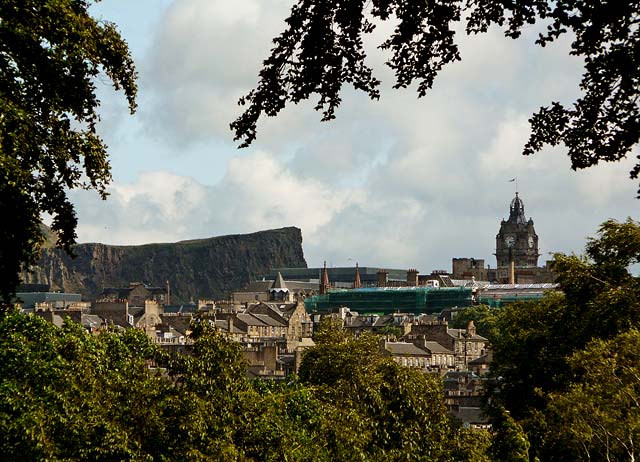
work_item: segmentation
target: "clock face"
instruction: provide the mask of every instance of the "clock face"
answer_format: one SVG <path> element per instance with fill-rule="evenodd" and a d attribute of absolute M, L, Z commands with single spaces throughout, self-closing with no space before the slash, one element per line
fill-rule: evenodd
<path fill-rule="evenodd" d="M 534 246 L 534 238 L 530 236 L 528 240 L 528 244 L 530 248 L 533 248 Z"/>
<path fill-rule="evenodd" d="M 513 246 L 515 243 L 515 237 L 513 236 L 509 236 L 505 237 L 505 243 L 507 246 L 508 247 L 513 247 Z"/>

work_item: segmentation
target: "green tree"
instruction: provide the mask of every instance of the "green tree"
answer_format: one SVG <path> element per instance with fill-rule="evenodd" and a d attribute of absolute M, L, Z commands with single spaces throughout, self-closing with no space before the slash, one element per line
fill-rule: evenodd
<path fill-rule="evenodd" d="M 636 460 L 640 455 L 640 331 L 633 329 L 608 340 L 594 340 L 583 350 L 576 352 L 569 360 L 570 367 L 578 378 L 566 391 L 552 394 L 548 405 L 549 413 L 556 417 L 548 433 L 558 435 L 565 445 L 570 446 L 588 460 Z"/>
<path fill-rule="evenodd" d="M 244 419 L 244 405 L 257 398 L 251 392 L 246 376 L 246 367 L 239 344 L 226 338 L 207 320 L 192 323 L 192 337 L 195 342 L 188 354 L 173 356 L 167 365 L 167 371 L 174 385 L 161 405 L 168 430 L 165 435 L 164 447 L 169 449 L 166 454 L 177 460 L 216 461 L 236 461 L 240 455 L 233 438 Z"/>
<path fill-rule="evenodd" d="M 458 328 L 463 329 L 467 327 L 469 321 L 473 321 L 476 328 L 477 333 L 491 341 L 496 335 L 496 329 L 495 325 L 497 320 L 498 313 L 500 312 L 500 308 L 492 308 L 486 305 L 476 305 L 465 309 L 456 313 L 450 324 L 451 328 Z"/>
<path fill-rule="evenodd" d="M 355 459 L 374 461 L 487 461 L 488 434 L 462 428 L 448 416 L 442 401 L 442 384 L 438 377 L 401 367 L 377 351 L 377 338 L 369 335 L 356 340 L 343 331 L 319 333 L 319 344 L 304 361 L 305 380 L 290 377 L 285 384 L 246 380 L 246 369 L 238 344 L 224 337 L 206 320 L 192 325 L 195 343 L 187 354 L 169 357 L 161 353 L 141 330 L 91 334 L 70 321 L 61 329 L 35 316 L 13 312 L 0 317 L 0 439 L 2 461 L 36 460 L 225 461 L 351 461 Z M 161 366 L 153 370 L 147 367 L 150 360 Z M 310 370 L 319 364 L 326 375 Z M 322 343 L 343 338 L 337 343 Z"/>
<path fill-rule="evenodd" d="M 300 370 L 300 379 L 303 384 L 315 387 L 318 399 L 329 408 L 327 420 L 330 424 L 328 436 L 335 443 L 331 449 L 331 460 L 352 460 L 357 459 L 379 461 L 471 460 L 471 453 L 463 450 L 472 438 L 447 413 L 443 399 L 443 384 L 439 376 L 400 366 L 380 351 L 380 337 L 365 332 L 356 338 L 332 321 L 326 321 L 316 336 L 316 345 L 305 353 Z"/>
<path fill-rule="evenodd" d="M 600 227 L 598 236 L 588 241 L 585 257 L 556 255 L 554 266 L 563 294 L 549 294 L 538 302 L 521 303 L 510 305 L 501 311 L 496 322 L 497 333 L 492 345 L 494 350 L 492 372 L 496 377 L 495 386 L 488 395 L 492 408 L 504 407 L 524 429 L 531 444 L 531 453 L 543 460 L 576 460 L 576 450 L 557 429 L 557 413 L 549 412 L 550 396 L 561 395 L 581 383 L 583 376 L 572 371 L 572 355 L 580 355 L 592 341 L 608 341 L 629 330 L 640 327 L 640 280 L 629 272 L 629 267 L 640 259 L 640 224 L 629 219 L 622 223 L 607 221 Z"/>
<path fill-rule="evenodd" d="M 156 452 L 156 435 L 164 434 L 164 423 L 155 407 L 162 398 L 166 384 L 147 367 L 146 360 L 156 358 L 157 352 L 143 332 L 131 330 L 123 334 L 106 333 L 91 336 L 81 326 L 69 322 L 62 328 L 58 328 L 38 317 L 11 313 L 0 317 L 0 435 L 0 453 L 4 461 L 85 460 L 107 461 L 118 460 L 145 461 Z"/>
<path fill-rule="evenodd" d="M 529 462 L 529 449 L 530 445 L 526 436 L 521 426 L 510 415 L 506 409 L 501 408 L 496 410 L 492 420 L 492 442 L 489 451 L 494 462 Z"/>
<path fill-rule="evenodd" d="M 576 352 L 569 360 L 569 364 L 577 379 L 564 391 L 550 394 L 547 412 L 552 418 L 547 419 L 550 423 L 547 433 L 552 441 L 567 446 L 576 453 L 581 454 L 582 460 L 635 460 L 640 454 L 640 333 L 636 328 L 617 336 L 610 340 L 594 340 L 583 350 Z"/>
<path fill-rule="evenodd" d="M 324 120 L 332 120 L 341 101 L 340 93 L 345 83 L 365 92 L 373 99 L 379 99 L 379 81 L 366 63 L 363 36 L 372 32 L 379 21 L 397 21 L 395 28 L 379 47 L 390 52 L 387 64 L 395 73 L 395 88 L 404 88 L 417 81 L 418 96 L 425 96 L 443 66 L 461 59 L 453 28 L 460 22 L 465 21 L 467 34 L 485 33 L 493 24 L 503 27 L 506 37 L 518 38 L 524 28 L 540 21 L 549 25 L 536 42 L 542 47 L 565 34 L 572 34 L 571 54 L 585 59 L 585 71 L 580 85 L 583 95 L 570 108 L 555 102 L 541 108 L 530 120 L 532 132 L 523 154 L 538 152 L 545 144 L 567 146 L 573 169 L 590 167 L 602 161 L 617 161 L 627 156 L 640 137 L 640 109 L 636 103 L 640 89 L 638 58 L 640 3 L 636 0 L 621 3 L 612 0 L 597 2 L 570 0 L 555 2 L 535 0 L 466 0 L 415 2 L 396 0 L 350 1 L 298 0 L 292 8 L 285 31 L 274 39 L 274 46 L 259 75 L 258 85 L 239 101 L 248 108 L 231 125 L 236 140 L 241 140 L 241 147 L 247 146 L 255 139 L 257 123 L 261 115 L 274 116 L 289 103 L 297 103 L 318 94 L 316 109 L 322 111 Z M 640 172 L 640 162 L 629 173 L 636 180 Z"/>
<path fill-rule="evenodd" d="M 8 303 L 19 281 L 19 273 L 35 262 L 43 238 L 40 226 L 42 214 L 47 213 L 52 217 L 52 229 L 57 233 L 59 246 L 70 252 L 74 242 L 77 220 L 74 209 L 67 196 L 68 191 L 75 188 L 94 189 L 104 198 L 111 178 L 105 145 L 97 133 L 99 100 L 96 95 L 96 79 L 106 74 L 115 88 L 124 92 L 131 111 L 135 111 L 136 73 L 126 44 L 112 23 L 94 20 L 87 11 L 92 2 L 83 0 L 5 0 L 0 3 L 0 214 L 6 218 L 0 232 L 0 300 Z"/>

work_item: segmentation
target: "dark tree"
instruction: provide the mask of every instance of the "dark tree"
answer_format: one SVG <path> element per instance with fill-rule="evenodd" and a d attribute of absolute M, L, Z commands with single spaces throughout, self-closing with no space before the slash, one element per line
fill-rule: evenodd
<path fill-rule="evenodd" d="M 96 79 L 105 74 L 116 89 L 124 92 L 131 111 L 135 111 L 136 73 L 126 44 L 113 23 L 96 21 L 87 11 L 92 2 L 83 0 L 3 0 L 0 4 L 0 215 L 4 218 L 0 230 L 0 301 L 7 303 L 19 282 L 19 273 L 34 263 L 43 240 L 40 224 L 42 213 L 52 216 L 52 229 L 57 233 L 59 246 L 69 251 L 75 241 L 76 213 L 66 194 L 71 188 L 96 189 L 102 198 L 106 197 L 105 189 L 111 178 L 106 146 L 96 132 L 99 102 L 96 95 Z"/>
<path fill-rule="evenodd" d="M 322 111 L 324 121 L 332 119 L 341 101 L 340 92 L 344 83 L 366 92 L 373 99 L 379 99 L 379 82 L 366 62 L 362 36 L 373 31 L 376 22 L 391 20 L 397 23 L 394 31 L 379 47 L 391 53 L 387 64 L 396 74 L 395 88 L 402 88 L 416 82 L 419 98 L 431 88 L 438 72 L 447 64 L 461 59 L 453 27 L 465 20 L 467 34 L 484 33 L 493 24 L 501 26 L 507 38 L 518 38 L 523 28 L 542 21 L 549 26 L 535 42 L 543 47 L 566 33 L 572 34 L 571 54 L 585 59 L 585 71 L 580 85 L 583 95 L 571 106 L 566 107 L 556 101 L 542 108 L 530 119 L 532 134 L 523 151 L 526 156 L 538 151 L 545 145 L 565 144 L 574 170 L 624 159 L 638 142 L 640 134 L 640 110 L 638 104 L 640 89 L 640 2 L 636 0 L 621 2 L 610 0 L 595 2 L 580 0 L 549 1 L 545 0 L 428 0 L 422 2 L 403 0 L 298 0 L 291 10 L 286 30 L 274 39 L 274 46 L 260 73 L 257 87 L 239 101 L 248 107 L 230 126 L 244 148 L 255 139 L 258 120 L 262 114 L 274 116 L 289 103 L 295 103 L 318 94 L 317 110 Z M 632 179 L 638 179 L 640 165 L 639 161 L 630 173 Z"/>
<path fill-rule="evenodd" d="M 640 326 L 640 278 L 630 273 L 630 267 L 640 261 L 640 223 L 628 218 L 625 222 L 607 221 L 600 226 L 597 237 L 588 240 L 585 257 L 556 254 L 553 268 L 563 293 L 549 294 L 539 301 L 508 305 L 499 312 L 495 325 L 496 334 L 492 340 L 493 358 L 491 369 L 496 380 L 488 395 L 493 410 L 505 408 L 524 429 L 531 444 L 530 453 L 532 460 L 585 460 L 574 444 L 587 439 L 557 430 L 567 423 L 573 431 L 589 425 L 589 431 L 593 430 L 591 422 L 576 420 L 575 413 L 589 414 L 602 424 L 618 418 L 612 413 L 597 417 L 593 403 L 574 403 L 575 407 L 568 407 L 573 398 L 582 394 L 600 402 L 598 412 L 604 413 L 617 406 L 613 395 L 627 393 L 626 389 L 636 387 L 632 399 L 637 397 L 638 377 L 630 373 L 620 374 L 605 358 L 619 353 L 620 364 L 631 362 L 636 356 L 630 355 L 623 361 L 623 346 L 635 345 L 638 340 L 637 330 Z M 615 435 L 627 430 L 634 430 L 633 441 L 638 442 L 636 419 L 638 415 L 627 412 L 629 423 L 626 428 L 615 428 Z M 595 435 L 590 433 L 589 447 L 578 446 L 579 450 L 596 450 Z M 556 399 L 553 409 L 548 408 L 551 399 Z M 631 331 L 635 332 L 628 338 L 622 335 Z M 580 404 L 586 405 L 582 410 L 578 409 Z M 607 460 L 603 457 L 591 460 Z"/>

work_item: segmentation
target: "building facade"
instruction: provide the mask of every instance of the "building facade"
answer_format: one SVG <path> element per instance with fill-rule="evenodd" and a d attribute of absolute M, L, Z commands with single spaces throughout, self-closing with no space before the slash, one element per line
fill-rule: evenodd
<path fill-rule="evenodd" d="M 533 220 L 531 218 L 527 221 L 524 210 L 524 204 L 517 192 L 510 204 L 510 211 L 508 219 L 501 221 L 500 228 L 496 237 L 496 256 L 498 268 L 509 267 L 513 261 L 515 267 L 524 268 L 537 267 L 537 263 L 539 255 L 538 248 L 538 236 L 535 232 Z"/>
<path fill-rule="evenodd" d="M 500 221 L 500 227 L 496 236 L 495 256 L 497 265 L 493 268 L 486 266 L 484 259 L 466 258 L 452 258 L 452 278 L 459 280 L 472 280 L 504 284 L 528 284 L 551 283 L 555 278 L 549 263 L 542 267 L 537 266 L 540 255 L 539 246 L 539 238 L 535 231 L 533 219 L 525 217 L 524 204 L 517 191 L 515 196 L 510 203 L 508 219 Z"/>

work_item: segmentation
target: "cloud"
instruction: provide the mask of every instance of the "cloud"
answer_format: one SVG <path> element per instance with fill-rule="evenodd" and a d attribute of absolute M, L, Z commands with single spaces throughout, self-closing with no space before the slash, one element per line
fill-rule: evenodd
<path fill-rule="evenodd" d="M 520 40 L 506 39 L 497 28 L 482 36 L 458 35 L 463 61 L 448 66 L 438 77 L 431 93 L 418 100 L 414 88 L 392 91 L 393 74 L 383 67 L 384 53 L 375 49 L 391 26 L 383 25 L 367 42 L 371 63 L 383 81 L 382 98 L 373 103 L 363 94 L 346 89 L 335 122 L 319 123 L 320 115 L 312 110 L 313 100 L 287 109 L 276 118 L 261 120 L 257 142 L 251 149 L 235 153 L 228 124 L 240 113 L 236 99 L 255 85 L 260 64 L 267 55 L 273 37 L 282 30 L 291 2 L 283 0 L 175 0 L 158 21 L 146 56 L 141 59 L 141 135 L 177 158 L 199 143 L 201 159 L 192 175 L 165 170 L 148 161 L 134 166 L 127 182 L 116 181 L 107 202 L 96 201 L 95 194 L 80 192 L 73 195 L 80 217 L 79 239 L 125 244 L 188 239 L 292 225 L 302 227 L 307 261 L 318 266 L 325 259 L 335 264 L 350 264 L 357 259 L 361 264 L 394 267 L 416 267 L 423 272 L 449 268 L 451 257 L 471 256 L 496 264 L 492 254 L 500 220 L 506 217 L 515 186 L 507 181 L 517 175 L 527 214 L 534 219 L 543 251 L 581 251 L 585 236 L 594 234 L 599 223 L 609 218 L 623 219 L 638 210 L 634 182 L 626 180 L 632 161 L 572 172 L 564 148 L 550 148 L 527 158 L 520 154 L 529 134 L 528 117 L 540 107 L 554 100 L 569 102 L 577 97 L 582 63 L 568 54 L 570 36 L 544 49 L 532 45 L 538 30 L 527 29 Z M 118 159 L 136 158 L 136 146 L 122 143 Z M 213 172 L 206 156 L 221 159 Z M 214 180 L 204 184 L 209 169 Z"/>
<path fill-rule="evenodd" d="M 158 27 L 143 74 L 144 81 L 150 92 L 150 105 L 145 114 L 149 124 L 153 126 L 155 135 L 166 135 L 168 126 L 170 135 L 167 139 L 178 144 L 186 144 L 209 139 L 213 136 L 231 140 L 229 124 L 242 110 L 237 105 L 238 99 L 249 91 L 256 83 L 259 69 L 271 46 L 271 39 L 283 28 L 290 2 L 283 0 L 238 0 L 231 2 L 224 0 L 176 0 L 165 13 Z"/>
<path fill-rule="evenodd" d="M 360 193 L 356 190 L 335 191 L 318 182 L 299 179 L 272 155 L 261 151 L 250 156 L 235 158 L 229 161 L 226 175 L 215 186 L 205 186 L 191 178 L 164 172 L 144 172 L 133 183 L 113 184 L 108 201 L 96 202 L 93 194 L 83 191 L 74 191 L 74 199 L 81 221 L 78 231 L 80 241 L 98 241 L 114 244 L 138 244 L 150 242 L 154 239 L 166 241 L 233 233 L 246 233 L 258 230 L 293 225 L 305 229 L 305 237 L 312 239 L 319 228 L 327 223 L 348 204 L 359 201 Z"/>

